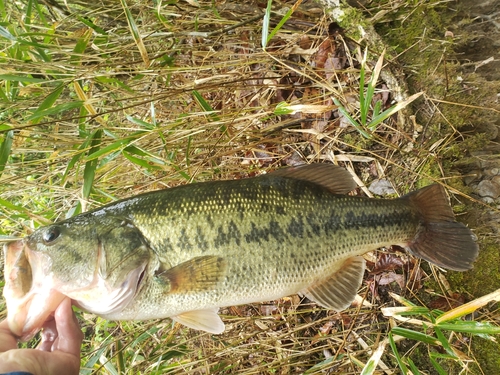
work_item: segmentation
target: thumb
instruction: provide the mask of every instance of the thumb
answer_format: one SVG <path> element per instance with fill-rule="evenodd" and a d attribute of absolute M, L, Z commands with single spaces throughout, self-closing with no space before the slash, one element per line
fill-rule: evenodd
<path fill-rule="evenodd" d="M 58 334 L 58 338 L 52 350 L 56 350 L 75 356 L 79 359 L 82 340 L 83 342 L 83 334 L 79 326 L 78 321 L 71 307 L 71 299 L 65 298 L 56 310 L 54 317 Z"/>

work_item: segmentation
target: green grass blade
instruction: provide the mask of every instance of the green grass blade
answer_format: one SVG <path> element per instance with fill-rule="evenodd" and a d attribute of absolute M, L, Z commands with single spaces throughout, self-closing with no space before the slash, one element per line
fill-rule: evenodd
<path fill-rule="evenodd" d="M 220 119 L 216 112 L 211 106 L 197 90 L 193 90 L 192 93 L 196 101 L 205 112 L 208 112 L 208 116 L 211 121 L 220 121 Z"/>
<path fill-rule="evenodd" d="M 266 44 L 266 46 L 278 31 L 279 31 L 292 15 L 294 12 L 302 2 L 302 0 L 298 0 L 287 12 L 267 37 Z M 263 35 L 265 35 L 264 30 L 263 31 Z M 267 7 L 266 9 L 266 14 L 267 12 Z"/>
<path fill-rule="evenodd" d="M 84 141 L 78 148 L 78 150 L 76 154 L 72 157 L 66 168 L 62 178 L 62 182 L 64 183 L 68 174 L 82 157 L 85 153 L 81 150 L 85 150 L 89 145 L 91 141 L 90 137 Z"/>
<path fill-rule="evenodd" d="M 73 50 L 73 53 L 71 54 L 70 61 L 78 65 L 80 64 L 84 53 L 87 47 L 89 42 L 92 35 L 92 33 L 91 29 L 88 29 L 83 35 L 82 37 L 78 38 L 77 42 Z"/>
<path fill-rule="evenodd" d="M 90 375 L 95 372 L 94 371 L 94 366 L 98 363 L 99 359 L 104 353 L 106 351 L 107 347 L 106 343 L 103 343 L 101 347 L 97 350 L 94 353 L 88 360 L 84 366 L 80 369 L 80 375 Z"/>
<path fill-rule="evenodd" d="M 124 357 L 123 354 L 123 345 L 121 340 L 119 339 L 116 340 L 117 356 L 117 365 L 119 373 L 121 374 L 125 373 L 126 370 Z"/>
<path fill-rule="evenodd" d="M 441 365 L 437 362 L 435 355 L 434 354 L 436 353 L 431 353 L 429 357 L 430 360 L 433 366 L 436 370 L 439 375 L 448 375 L 448 372 L 443 369 Z"/>
<path fill-rule="evenodd" d="M 159 170 L 163 169 L 163 168 L 157 165 L 152 164 L 147 160 L 134 156 L 131 152 L 124 149 L 122 152 L 123 156 L 129 160 L 131 162 L 147 170 Z"/>
<path fill-rule="evenodd" d="M 2 102 L 6 103 L 10 102 L 10 100 L 6 94 L 2 87 L 0 87 L 0 101 L 4 101 Z"/>
<path fill-rule="evenodd" d="M 368 133 L 363 129 L 362 125 L 357 122 L 347 111 L 342 105 L 339 101 L 338 99 L 334 98 L 333 100 L 335 105 L 337 105 L 339 110 L 344 117 L 348 120 L 351 125 L 355 127 L 362 136 L 370 140 L 371 136 L 372 135 Z"/>
<path fill-rule="evenodd" d="M 12 144 L 14 136 L 14 132 L 15 131 L 11 130 L 7 132 L 6 132 L 4 136 L 3 140 L 0 146 L 0 176 L 1 176 L 5 168 L 9 158 L 9 156 L 11 152 Z"/>
<path fill-rule="evenodd" d="M 263 20 L 262 33 L 262 38 L 261 45 L 262 43 L 262 47 L 264 50 L 267 46 L 269 31 L 269 27 L 271 14 L 272 6 L 272 0 L 268 0 Z"/>
<path fill-rule="evenodd" d="M 16 41 L 18 39 L 12 35 L 7 29 L 2 26 L 0 26 L 0 36 L 7 39 L 12 41 Z"/>
<path fill-rule="evenodd" d="M 362 371 L 360 375 L 372 375 L 374 374 L 380 360 L 385 350 L 388 340 L 386 339 L 381 342 L 377 348 L 373 353 L 367 362 Z"/>
<path fill-rule="evenodd" d="M 395 114 L 401 110 L 416 99 L 424 93 L 420 92 L 409 97 L 405 100 L 389 108 L 377 116 L 373 118 L 368 125 L 368 128 L 373 131 L 378 125 L 384 121 L 389 117 Z"/>
<path fill-rule="evenodd" d="M 276 105 L 275 109 L 272 113 L 278 116 L 281 115 L 287 115 L 293 113 L 293 112 L 292 108 L 291 110 L 288 103 L 284 101 L 282 101 Z"/>
<path fill-rule="evenodd" d="M 105 30 L 100 27 L 96 25 L 90 20 L 84 17 L 82 17 L 76 14 L 73 15 L 81 22 L 92 29 L 97 33 L 103 35 L 107 35 L 107 33 Z"/>
<path fill-rule="evenodd" d="M 370 81 L 368 82 L 365 101 L 366 112 L 368 112 L 373 98 L 378 79 L 379 76 L 383 65 L 383 62 L 385 51 L 383 51 L 378 60 L 372 72 L 372 75 Z"/>
<path fill-rule="evenodd" d="M 103 365 L 105 369 L 106 369 L 109 374 L 114 375 L 119 375 L 119 373 L 110 361 L 109 360 Z"/>
<path fill-rule="evenodd" d="M 373 111 L 373 115 L 372 118 L 377 117 L 380 113 L 382 105 L 382 101 L 380 100 L 378 100 L 375 104 Z"/>
<path fill-rule="evenodd" d="M 83 197 L 86 199 L 90 196 L 95 176 L 96 169 L 98 160 L 96 159 L 85 162 L 84 175 L 84 180 L 82 192 Z M 97 129 L 94 133 L 92 137 L 91 145 L 91 149 L 89 151 L 89 155 L 90 155 L 98 151 L 101 142 L 102 134 L 102 129 Z"/>
<path fill-rule="evenodd" d="M 408 363 L 412 373 L 412 375 L 421 375 L 421 373 L 418 369 L 414 363 L 411 359 L 412 358 L 407 358 Z"/>
<path fill-rule="evenodd" d="M 367 103 L 365 95 L 365 78 L 366 68 L 367 54 L 368 52 L 366 47 L 360 67 L 359 90 L 360 110 L 361 124 L 366 125 L 367 114 L 369 107 L 369 102 L 367 107 Z"/>
<path fill-rule="evenodd" d="M 389 344 L 392 350 L 398 364 L 403 374 L 403 375 L 407 375 L 408 373 L 408 369 L 404 362 L 403 362 L 398 350 L 395 342 L 393 336 L 392 332 L 389 332 L 388 337 Z"/>

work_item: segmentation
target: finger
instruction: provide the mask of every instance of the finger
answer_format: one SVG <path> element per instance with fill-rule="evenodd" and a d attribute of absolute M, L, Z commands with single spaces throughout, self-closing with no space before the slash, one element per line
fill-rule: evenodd
<path fill-rule="evenodd" d="M 45 322 L 42 328 L 41 335 L 41 341 L 37 348 L 43 351 L 52 351 L 52 348 L 58 336 L 55 319 L 52 317 L 51 319 Z"/>
<path fill-rule="evenodd" d="M 13 349 L 17 349 L 17 337 L 10 331 L 7 320 L 6 319 L 0 322 L 0 353 L 3 352 Z"/>
<path fill-rule="evenodd" d="M 79 359 L 80 352 L 83 339 L 83 334 L 79 326 L 78 321 L 71 307 L 71 300 L 67 297 L 55 311 L 55 321 L 58 334 L 57 347 L 53 349 L 73 355 Z"/>

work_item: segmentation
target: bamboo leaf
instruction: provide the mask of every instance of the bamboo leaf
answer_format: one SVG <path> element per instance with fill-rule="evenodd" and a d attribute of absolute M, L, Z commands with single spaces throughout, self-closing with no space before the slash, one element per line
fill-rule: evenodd
<path fill-rule="evenodd" d="M 436 319 L 436 323 L 441 327 L 443 322 L 455 319 L 465 315 L 470 314 L 485 305 L 491 302 L 496 301 L 496 302 L 500 301 L 500 289 L 493 292 L 469 302 L 463 305 L 449 311 L 443 314 Z"/>
<path fill-rule="evenodd" d="M 11 74 L 0 74 L 0 80 L 10 81 L 19 82 L 38 83 L 47 82 L 47 80 L 45 79 L 22 76 Z"/>
<path fill-rule="evenodd" d="M 135 137 L 126 137 L 128 138 L 124 138 L 112 143 L 105 147 L 99 149 L 94 152 L 90 153 L 89 154 L 86 159 L 87 161 L 91 161 L 118 149 L 125 145 L 129 144 Z"/>
<path fill-rule="evenodd" d="M 0 176 L 1 176 L 5 168 L 9 158 L 11 150 L 13 140 L 14 136 L 14 132 L 15 131 L 11 130 L 7 132 L 6 132 L 3 140 L 1 145 L 0 146 Z"/>
<path fill-rule="evenodd" d="M 153 169 L 157 170 L 162 169 L 162 167 L 152 164 L 148 161 L 144 159 L 132 155 L 132 153 L 128 152 L 124 149 L 122 152 L 123 156 L 133 163 L 147 170 Z"/>
<path fill-rule="evenodd" d="M 436 326 L 434 328 L 436 335 L 442 346 L 450 356 L 452 356 L 456 359 L 458 359 L 454 351 L 451 347 L 448 341 L 440 329 Z"/>
<path fill-rule="evenodd" d="M 86 49 L 90 40 L 90 38 L 92 34 L 92 29 L 88 28 L 84 33 L 82 37 L 78 38 L 77 42 L 73 50 L 73 54 L 71 56 L 70 61 L 79 65 L 81 62 L 82 56 Z"/>
<path fill-rule="evenodd" d="M 132 33 L 133 38 L 138 48 L 140 54 L 147 68 L 150 64 L 149 57 L 141 36 L 138 28 L 133 16 L 128 7 L 126 0 L 120 0 L 122 6 L 125 12 L 129 28 Z"/>
<path fill-rule="evenodd" d="M 145 128 L 149 130 L 151 130 L 155 129 L 155 127 L 154 125 L 140 119 L 133 117 L 129 115 L 126 115 L 127 120 L 134 124 L 138 125 Z"/>
<path fill-rule="evenodd" d="M 131 145 L 127 147 L 126 146 L 125 151 L 140 156 L 148 160 L 153 163 L 163 165 L 165 165 L 165 162 L 156 156 L 133 145 Z"/>
<path fill-rule="evenodd" d="M 452 323 L 440 323 L 435 326 L 435 328 L 457 332 L 468 333 L 480 335 L 487 334 L 500 334 L 500 327 L 491 324 L 487 322 L 465 321 L 457 321 Z"/>
<path fill-rule="evenodd" d="M 400 327 L 395 327 L 390 331 L 394 334 L 397 335 L 402 336 L 409 339 L 419 341 L 427 344 L 434 345 L 439 345 L 440 343 L 435 337 L 427 335 L 423 333 L 404 328 Z"/>
<path fill-rule="evenodd" d="M 41 111 L 37 111 L 27 118 L 27 121 L 33 121 L 41 118 L 46 116 L 58 114 L 65 111 L 71 110 L 76 108 L 80 108 L 83 104 L 83 102 L 81 101 L 72 101 L 74 102 L 64 103 L 56 106 L 50 107 Z"/>
<path fill-rule="evenodd" d="M 17 205 L 14 204 L 6 200 L 0 198 L 0 205 L 10 210 L 11 210 L 23 213 L 27 211 L 26 210 L 24 207 Z"/>
<path fill-rule="evenodd" d="M 45 98 L 38 108 L 28 120 L 33 120 L 33 124 L 38 123 L 37 119 L 38 120 L 45 116 L 46 111 L 52 108 L 54 104 L 61 94 L 64 88 L 64 84 L 60 83 L 56 88 L 56 89 Z"/>

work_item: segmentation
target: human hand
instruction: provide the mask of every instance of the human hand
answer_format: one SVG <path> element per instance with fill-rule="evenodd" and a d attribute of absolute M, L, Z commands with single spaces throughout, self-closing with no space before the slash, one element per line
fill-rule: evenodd
<path fill-rule="evenodd" d="M 6 320 L 0 322 L 0 373 L 19 371 L 23 371 L 38 375 L 66 374 L 68 375 L 79 374 L 80 364 L 80 351 L 83 338 L 83 334 L 80 329 L 77 319 L 71 308 L 71 300 L 66 297 L 55 311 L 53 319 L 46 322 L 41 333 L 42 341 L 36 349 L 18 349 L 17 343 L 17 339 L 12 333 L 9 328 Z"/>

